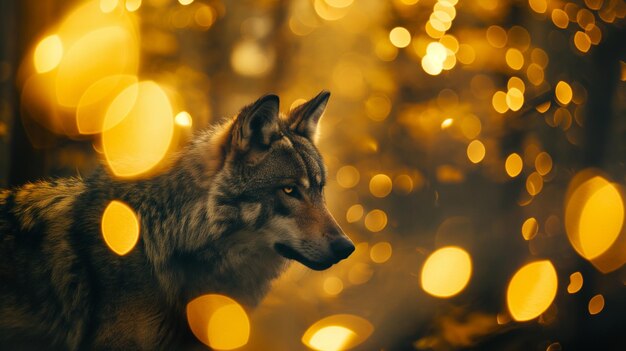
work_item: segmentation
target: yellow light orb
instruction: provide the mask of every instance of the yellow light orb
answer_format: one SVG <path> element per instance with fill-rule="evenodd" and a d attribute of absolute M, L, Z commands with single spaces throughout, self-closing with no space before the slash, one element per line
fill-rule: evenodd
<path fill-rule="evenodd" d="M 592 297 L 589 302 L 588 307 L 589 312 L 591 315 L 595 315 L 601 312 L 604 308 L 605 302 L 604 298 L 602 294 L 599 294 Z"/>
<path fill-rule="evenodd" d="M 406 28 L 402 27 L 396 27 L 391 30 L 389 34 L 389 38 L 392 44 L 398 48 L 402 48 L 406 47 L 410 44 L 411 40 L 411 34 Z"/>
<path fill-rule="evenodd" d="M 165 156 L 169 148 L 173 135 L 174 120 L 171 105 L 168 97 L 158 84 L 151 81 L 137 83 L 121 92 L 111 104 L 105 117 L 102 138 L 103 151 L 108 165 L 116 176 L 128 178 L 143 175 L 156 167 Z"/>
<path fill-rule="evenodd" d="M 191 116 L 188 112 L 184 111 L 180 111 L 175 117 L 175 123 L 178 125 L 182 127 L 189 127 L 191 126 L 193 121 Z"/>
<path fill-rule="evenodd" d="M 373 196 L 380 198 L 386 197 L 390 193 L 392 189 L 392 182 L 390 177 L 384 174 L 378 174 L 371 178 L 369 185 L 369 189 Z"/>
<path fill-rule="evenodd" d="M 518 111 L 523 106 L 524 100 L 524 96 L 522 91 L 521 91 L 517 88 L 514 87 L 509 90 L 508 91 L 506 95 L 506 101 L 508 108 L 512 110 L 513 111 Z"/>
<path fill-rule="evenodd" d="M 372 325 L 366 320 L 358 316 L 346 314 L 337 314 L 321 319 L 309 327 L 303 335 L 301 340 L 303 344 L 315 350 L 322 351 L 333 351 L 346 350 L 357 346 L 366 340 L 370 336 L 374 329 Z"/>
<path fill-rule="evenodd" d="M 339 185 L 344 188 L 351 188 L 357 185 L 360 179 L 360 174 L 357 168 L 351 165 L 347 165 L 342 167 L 338 170 L 336 175 L 336 179 Z"/>
<path fill-rule="evenodd" d="M 117 200 L 113 200 L 107 206 L 102 216 L 101 225 L 102 234 L 105 242 L 112 251 L 121 256 L 128 254 L 135 246 L 139 239 L 140 227 L 138 218 L 134 211 L 126 204 Z"/>
<path fill-rule="evenodd" d="M 583 284 L 583 277 L 581 273 L 579 272 L 575 272 L 570 275 L 570 282 L 567 288 L 568 293 L 573 294 L 577 292 L 582 288 Z"/>
<path fill-rule="evenodd" d="M 356 222 L 361 219 L 364 213 L 364 209 L 362 205 L 358 204 L 354 204 L 356 205 L 353 205 L 347 210 L 346 215 L 346 219 L 348 223 L 352 223 Z"/>
<path fill-rule="evenodd" d="M 326 278 L 323 283 L 323 289 L 328 295 L 335 296 L 339 294 L 343 291 L 344 286 L 342 280 L 336 277 L 332 276 Z"/>
<path fill-rule="evenodd" d="M 523 236 L 525 240 L 530 240 L 537 234 L 539 227 L 539 225 L 537 221 L 534 217 L 529 217 L 523 224 L 521 230 Z"/>
<path fill-rule="evenodd" d="M 250 332 L 250 324 L 245 310 L 234 300 L 226 296 L 215 294 L 208 294 L 200 296 L 188 303 L 186 307 L 187 315 L 187 320 L 191 330 L 198 340 L 215 350 L 229 350 L 238 348 L 247 344 Z"/>
<path fill-rule="evenodd" d="M 535 160 L 535 167 L 538 173 L 543 176 L 547 175 L 552 169 L 553 162 L 551 157 L 548 153 L 544 152 L 541 152 L 537 157 Z"/>
<path fill-rule="evenodd" d="M 526 183 L 526 187 L 527 191 L 530 195 L 534 196 L 539 194 L 543 188 L 543 180 L 542 176 L 538 173 L 536 172 L 532 172 L 528 177 Z"/>
<path fill-rule="evenodd" d="M 480 141 L 478 140 L 472 140 L 474 141 L 470 142 L 468 146 L 466 151 L 467 155 L 468 158 L 471 162 L 476 164 L 480 162 L 484 159 L 486 152 L 484 144 Z"/>
<path fill-rule="evenodd" d="M 507 95 L 505 92 L 501 91 L 496 91 L 498 92 L 495 92 L 492 98 L 492 105 L 493 107 L 497 112 L 502 114 L 508 111 L 509 108 L 507 102 Z"/>
<path fill-rule="evenodd" d="M 527 321 L 536 318 L 546 310 L 552 303 L 556 295 L 558 284 L 558 280 L 555 268 L 549 260 L 542 260 L 529 263 L 520 268 L 514 275 L 509 283 L 507 290 L 507 303 L 510 314 L 517 321 Z"/>
<path fill-rule="evenodd" d="M 469 281 L 472 273 L 472 264 L 470 256 L 466 251 L 459 247 L 451 246 L 447 246 L 439 249 L 432 253 L 426 260 L 422 268 L 421 275 L 421 287 L 428 293 L 434 296 L 444 298 L 454 296 L 463 290 Z"/>
<path fill-rule="evenodd" d="M 370 252 L 370 257 L 373 262 L 378 263 L 383 263 L 387 261 L 391 258 L 392 252 L 392 247 L 390 243 L 386 242 L 379 242 L 371 247 Z"/>
<path fill-rule="evenodd" d="M 505 170 L 508 175 L 512 178 L 518 176 L 521 172 L 523 168 L 523 161 L 520 155 L 516 153 L 511 153 L 507 158 L 505 162 Z"/>
<path fill-rule="evenodd" d="M 524 57 L 520 50 L 514 48 L 510 48 L 506 51 L 505 58 L 506 62 L 509 67 L 515 70 L 519 70 L 523 67 L 524 63 Z"/>
<path fill-rule="evenodd" d="M 555 90 L 555 94 L 558 101 L 563 105 L 567 105 L 572 99 L 573 94 L 571 86 L 567 83 L 563 81 L 559 81 L 556 86 Z"/>
<path fill-rule="evenodd" d="M 546 0 L 529 0 L 529 5 L 533 11 L 537 12 L 538 13 L 545 13 L 547 9 L 548 5 Z"/>
<path fill-rule="evenodd" d="M 387 214 L 383 211 L 378 209 L 374 209 L 367 214 L 364 221 L 366 228 L 372 232 L 377 232 L 382 231 L 386 227 L 387 223 Z"/>
<path fill-rule="evenodd" d="M 36 47 L 33 58 L 35 68 L 38 73 L 45 73 L 54 69 L 58 66 L 62 59 L 64 50 L 61 38 L 57 35 L 50 35 L 41 40 Z"/>

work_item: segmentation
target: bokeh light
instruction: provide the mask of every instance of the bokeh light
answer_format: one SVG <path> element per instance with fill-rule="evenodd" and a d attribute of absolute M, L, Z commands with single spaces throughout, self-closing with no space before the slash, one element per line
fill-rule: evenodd
<path fill-rule="evenodd" d="M 518 176 L 521 172 L 523 167 L 523 163 L 522 159 L 520 155 L 516 153 L 512 153 L 506 158 L 505 165 L 505 169 L 507 174 L 512 178 Z"/>
<path fill-rule="evenodd" d="M 527 321 L 535 318 L 547 310 L 552 303 L 556 295 L 558 283 L 557 275 L 553 264 L 548 260 L 542 260 L 529 263 L 520 268 L 512 277 L 507 289 L 506 297 L 508 309 L 512 317 L 517 321 Z"/>
<path fill-rule="evenodd" d="M 337 314 L 319 320 L 308 328 L 302 337 L 302 343 L 315 350 L 324 351 L 332 351 L 347 350 L 356 347 L 367 339 L 372 333 L 374 329 L 371 323 L 360 317 L 348 314 Z"/>
<path fill-rule="evenodd" d="M 598 314 L 604 309 L 605 305 L 605 300 L 603 295 L 601 294 L 597 294 L 591 298 L 588 304 L 588 306 L 589 314 L 594 315 Z"/>
<path fill-rule="evenodd" d="M 109 202 L 102 215 L 101 224 L 101 229 L 104 240 L 110 249 L 117 254 L 121 256 L 128 254 L 134 248 L 138 241 L 140 232 L 140 226 L 138 217 L 133 209 L 123 202 L 116 200 Z"/>
<path fill-rule="evenodd" d="M 224 295 L 212 294 L 208 294 L 199 296 L 188 303 L 186 307 L 187 320 L 191 330 L 198 340 L 215 350 L 230 350 L 242 347 L 247 344 L 250 332 L 250 323 L 247 315 L 244 309 L 234 300 Z"/>
<path fill-rule="evenodd" d="M 469 281 L 472 273 L 472 264 L 470 256 L 466 251 L 459 247 L 450 246 L 441 248 L 432 253 L 426 260 L 422 268 L 420 281 L 423 289 L 428 293 L 434 296 L 442 298 L 447 298 L 455 295 L 462 291 Z"/>
<path fill-rule="evenodd" d="M 51 35 L 41 40 L 35 49 L 34 58 L 34 65 L 38 73 L 43 73 L 51 71 L 58 66 L 63 56 L 63 44 L 60 37 L 57 35 Z"/>
<path fill-rule="evenodd" d="M 581 273 L 579 272 L 575 272 L 570 275 L 570 282 L 567 288 L 568 293 L 573 294 L 579 292 L 583 285 L 583 277 Z"/>

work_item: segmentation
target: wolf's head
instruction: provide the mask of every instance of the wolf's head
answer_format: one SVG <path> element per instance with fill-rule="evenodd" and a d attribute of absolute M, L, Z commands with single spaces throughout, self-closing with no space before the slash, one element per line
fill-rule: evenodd
<path fill-rule="evenodd" d="M 209 207 L 215 225 L 223 225 L 222 235 L 226 235 L 233 229 L 253 233 L 256 240 L 285 258 L 295 260 L 315 270 L 323 270 L 349 256 L 354 250 L 354 245 L 344 233 L 327 209 L 324 197 L 324 187 L 326 183 L 326 172 L 321 155 L 315 145 L 318 123 L 326 107 L 330 93 L 322 90 L 316 97 L 294 109 L 286 116 L 279 114 L 279 98 L 275 95 L 265 95 L 252 104 L 244 107 L 236 117 L 213 131 L 210 136 L 211 152 L 205 158 L 211 172 Z"/>

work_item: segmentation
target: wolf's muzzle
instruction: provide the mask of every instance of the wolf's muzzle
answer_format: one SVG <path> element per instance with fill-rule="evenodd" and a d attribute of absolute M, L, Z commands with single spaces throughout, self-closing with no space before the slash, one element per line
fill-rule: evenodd
<path fill-rule="evenodd" d="M 355 248 L 354 244 L 349 240 L 345 238 L 340 238 L 335 240 L 330 243 L 330 247 L 333 253 L 337 259 L 337 261 L 344 259 L 348 257 L 354 252 Z"/>

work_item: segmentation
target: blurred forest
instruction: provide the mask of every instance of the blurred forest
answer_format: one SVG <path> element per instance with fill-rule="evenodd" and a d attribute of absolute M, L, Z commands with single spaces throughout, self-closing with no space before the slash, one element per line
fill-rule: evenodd
<path fill-rule="evenodd" d="M 325 272 L 312 272 L 295 262 L 257 309 L 249 312 L 250 336 L 243 350 L 292 350 L 307 349 L 338 350 L 353 347 L 358 350 L 626 350 L 626 230 L 624 226 L 624 191 L 626 170 L 626 3 L 622 0 L 256 0 L 109 0 L 71 1 L 2 0 L 0 10 L 0 185 L 7 188 L 46 177 L 87 175 L 107 159 L 104 127 L 90 128 L 91 118 L 106 119 L 117 93 L 136 82 L 155 81 L 172 109 L 173 136 L 161 140 L 153 135 L 138 137 L 148 148 L 163 142 L 170 152 L 186 142 L 195 130 L 204 128 L 269 92 L 278 94 L 285 112 L 326 88 L 333 94 L 321 125 L 320 146 L 330 173 L 326 193 L 330 210 L 358 247 L 349 259 Z M 302 336 L 314 323 L 332 315 L 352 334 L 340 343 L 321 346 Z M 425 263 L 437 249 L 454 246 L 471 259 L 470 264 L 448 257 L 429 279 Z M 512 278 L 524 265 L 534 262 L 543 264 L 516 289 Z M 436 280 L 451 292 L 439 294 L 428 289 L 430 278 Z M 447 284 L 464 270 L 468 276 L 456 289 Z M 517 313 L 515 299 L 521 300 L 526 318 Z M 99 82 L 108 89 L 92 88 Z"/>

